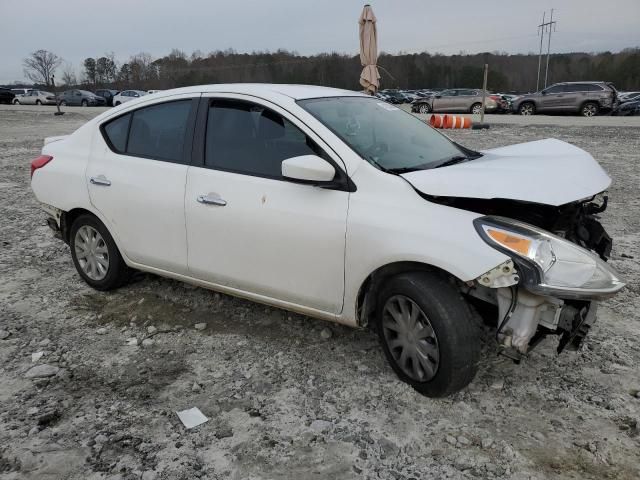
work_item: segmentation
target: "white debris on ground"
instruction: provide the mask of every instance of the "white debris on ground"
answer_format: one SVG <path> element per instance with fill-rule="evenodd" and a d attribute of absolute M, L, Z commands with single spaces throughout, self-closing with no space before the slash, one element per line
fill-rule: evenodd
<path fill-rule="evenodd" d="M 480 149 L 550 137 L 568 141 L 592 153 L 613 177 L 609 208 L 602 218 L 615 243 L 611 263 L 629 281 L 627 289 L 601 306 L 598 320 L 581 352 L 556 356 L 552 339 L 544 342 L 520 366 L 498 356 L 487 334 L 479 374 L 470 387 L 446 400 L 425 399 L 397 379 L 385 361 L 374 334 L 314 320 L 151 275 L 137 274 L 129 285 L 109 294 L 91 290 L 76 274 L 66 245 L 53 238 L 29 188 L 29 161 L 39 154 L 43 137 L 67 134 L 77 128 L 92 109 L 71 109 L 62 117 L 54 117 L 49 109 L 0 109 L 0 370 L 0 476 L 11 480 L 41 478 L 90 479 L 324 479 L 608 479 L 635 480 L 640 478 L 640 261 L 640 128 L 572 126 L 573 117 L 554 117 L 555 126 L 494 125 L 489 131 L 450 131 L 447 135 L 472 148 Z M 187 431 L 174 413 L 196 405 L 210 421 Z M 32 364 L 33 352 L 47 352 Z"/>

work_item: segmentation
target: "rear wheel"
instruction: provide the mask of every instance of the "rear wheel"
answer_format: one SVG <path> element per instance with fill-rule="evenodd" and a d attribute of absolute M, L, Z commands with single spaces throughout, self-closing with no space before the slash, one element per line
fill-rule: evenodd
<path fill-rule="evenodd" d="M 35 104 L 36 102 L 36 106 L 37 104 L 38 106 L 42 105 L 42 102 L 40 100 L 36 100 Z"/>
<path fill-rule="evenodd" d="M 397 275 L 386 282 L 379 292 L 375 322 L 379 338 L 388 361 L 399 378 L 424 395 L 432 397 L 442 397 L 460 390 L 469 384 L 475 376 L 479 354 L 479 339 L 470 309 L 456 288 L 447 279 L 436 273 L 428 272 L 415 272 Z"/>
<path fill-rule="evenodd" d="M 593 102 L 587 102 L 581 107 L 580 112 L 582 116 L 586 117 L 590 117 L 595 116 L 597 115 L 599 111 L 599 105 Z"/>
<path fill-rule="evenodd" d="M 472 114 L 481 114 L 482 112 L 482 104 L 480 103 L 474 103 L 471 107 L 470 111 L 471 111 Z"/>
<path fill-rule="evenodd" d="M 518 108 L 518 112 L 522 115 L 527 116 L 536 114 L 535 113 L 535 106 L 533 103 L 529 102 L 523 102 Z"/>
<path fill-rule="evenodd" d="M 86 100 L 82 100 L 81 102 L 81 106 L 83 107 L 87 107 L 88 105 L 88 101 Z"/>
<path fill-rule="evenodd" d="M 73 222 L 70 232 L 70 243 L 72 258 L 77 271 L 87 284 L 98 290 L 109 290 L 117 288 L 125 282 L 129 275 L 129 271 L 113 239 L 105 226 L 93 215 L 85 214 L 80 216 Z"/>
<path fill-rule="evenodd" d="M 426 114 L 430 113 L 431 109 L 429 105 L 427 104 L 421 104 L 418 109 L 419 113 L 422 114 Z"/>

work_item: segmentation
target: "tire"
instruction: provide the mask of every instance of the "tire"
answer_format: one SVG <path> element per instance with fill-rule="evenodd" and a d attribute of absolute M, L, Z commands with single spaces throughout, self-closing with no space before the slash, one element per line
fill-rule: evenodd
<path fill-rule="evenodd" d="M 585 117 L 589 117 L 596 116 L 599 112 L 599 106 L 597 103 L 593 102 L 586 102 L 581 106 L 580 110 L 580 114 Z"/>
<path fill-rule="evenodd" d="M 482 110 L 482 104 L 480 103 L 474 103 L 471 107 L 470 109 L 470 113 L 475 114 L 481 114 Z"/>
<path fill-rule="evenodd" d="M 121 102 L 116 102 L 114 106 L 117 106 L 121 105 Z"/>
<path fill-rule="evenodd" d="M 36 100 L 35 104 L 38 106 L 41 106 L 42 104 L 43 103 L 39 100 Z"/>
<path fill-rule="evenodd" d="M 535 105 L 531 102 L 524 102 L 518 106 L 518 112 L 519 114 L 524 116 L 533 115 L 536 113 L 536 109 Z"/>
<path fill-rule="evenodd" d="M 63 100 L 63 101 L 60 102 L 60 106 L 67 106 L 67 102 Z"/>
<path fill-rule="evenodd" d="M 81 106 L 83 107 L 87 107 L 88 105 L 88 104 L 87 100 L 82 100 L 81 102 Z"/>
<path fill-rule="evenodd" d="M 473 379 L 477 370 L 477 364 L 480 354 L 480 339 L 471 309 L 455 286 L 440 274 L 429 272 L 411 272 L 397 275 L 388 280 L 378 292 L 375 326 L 386 357 L 392 368 L 400 379 L 427 397 L 443 397 L 465 388 Z M 414 313 L 417 306 L 419 312 L 410 333 L 404 335 L 393 328 L 399 326 L 390 311 Z M 400 362 L 405 348 L 397 345 L 410 336 L 408 354 L 414 360 L 420 357 L 417 369 L 405 359 L 404 368 Z M 416 337 L 417 332 L 431 331 L 429 335 L 422 338 Z M 401 304 L 406 298 L 409 302 L 403 310 Z M 425 368 L 425 359 L 429 368 Z M 419 329 L 418 322 L 423 328 Z"/>
<path fill-rule="evenodd" d="M 88 285 L 97 290 L 104 291 L 115 289 L 124 284 L 129 277 L 129 269 L 126 265 L 112 237 L 105 226 L 95 216 L 88 214 L 82 214 L 74 221 L 71 227 L 69 240 L 73 262 L 79 274 Z M 96 261 L 90 261 L 88 256 L 82 256 L 82 252 L 87 252 L 86 246 L 90 246 L 95 253 L 91 257 L 101 257 Z M 94 237 L 90 236 L 93 232 L 98 234 Z M 97 266 L 103 265 L 102 272 Z M 90 234 L 87 242 L 86 233 Z M 90 268 L 93 262 L 95 269 Z M 95 240 L 95 244 L 90 243 Z M 89 272 L 93 269 L 93 274 Z"/>
<path fill-rule="evenodd" d="M 418 108 L 418 112 L 421 114 L 427 114 L 431 112 L 431 109 L 429 105 L 427 104 L 420 104 Z"/>

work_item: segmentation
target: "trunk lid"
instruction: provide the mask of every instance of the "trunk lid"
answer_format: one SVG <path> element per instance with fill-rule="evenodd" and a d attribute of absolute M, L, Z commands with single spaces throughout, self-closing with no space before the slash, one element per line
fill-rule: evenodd
<path fill-rule="evenodd" d="M 438 196 L 489 199 L 509 199 L 557 206 L 590 197 L 607 189 L 611 182 L 610 178 L 592 156 L 583 150 L 568 143 L 553 138 L 482 151 L 483 156 L 478 159 L 446 167 L 410 172 L 401 175 L 416 189 L 425 195 Z"/>

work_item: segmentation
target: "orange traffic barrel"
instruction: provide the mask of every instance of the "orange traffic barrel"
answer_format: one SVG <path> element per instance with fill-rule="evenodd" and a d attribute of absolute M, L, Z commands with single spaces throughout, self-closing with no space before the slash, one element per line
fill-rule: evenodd
<path fill-rule="evenodd" d="M 470 119 L 465 117 L 449 115 L 445 115 L 443 121 L 444 125 L 443 128 L 449 129 L 453 129 L 470 128 L 472 123 Z"/>
<path fill-rule="evenodd" d="M 429 122 L 430 126 L 434 127 L 435 128 L 444 128 L 444 120 L 445 116 L 433 114 L 430 118 Z"/>

